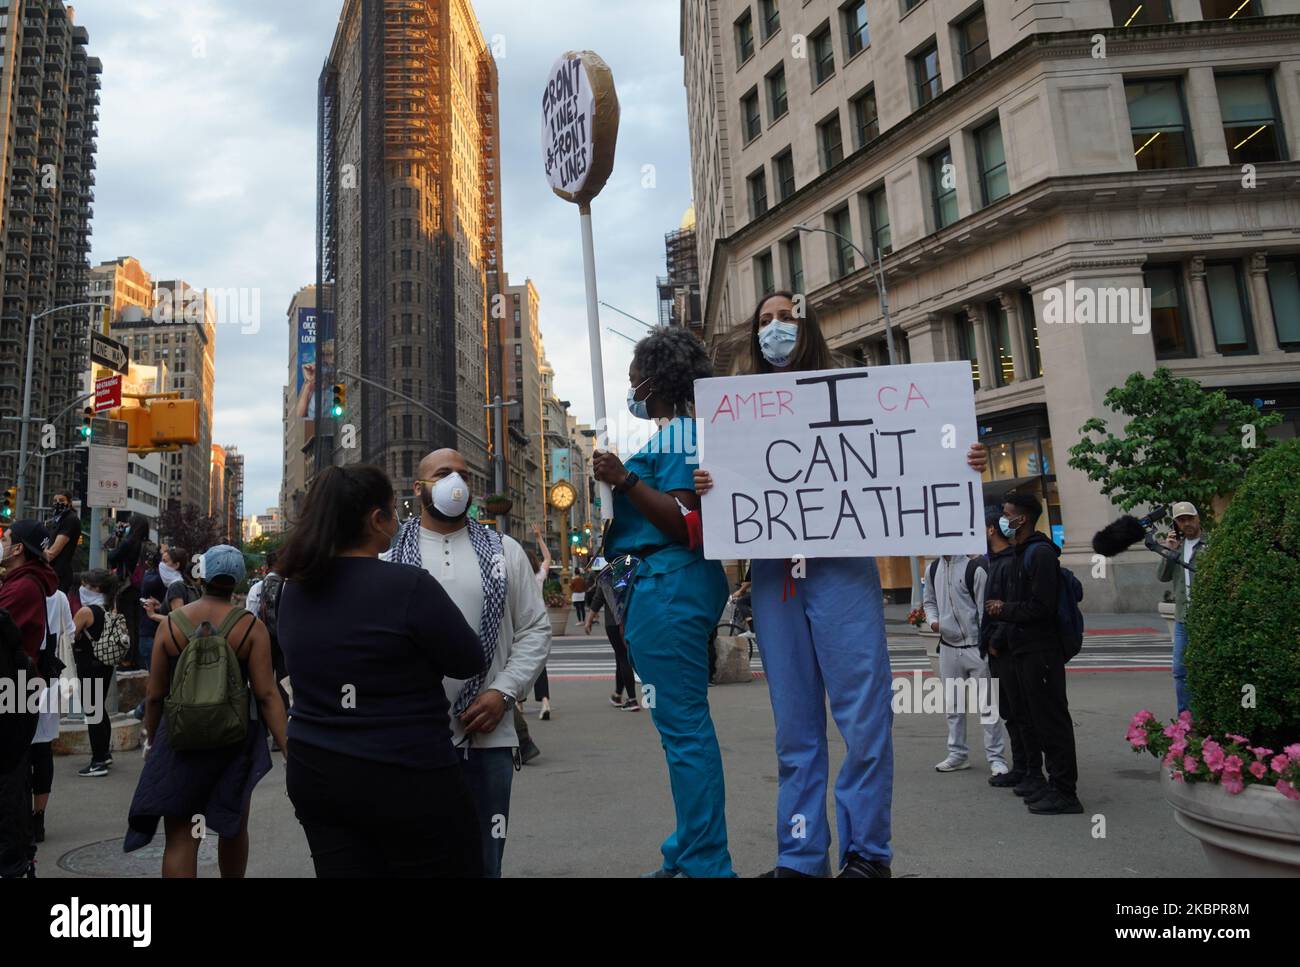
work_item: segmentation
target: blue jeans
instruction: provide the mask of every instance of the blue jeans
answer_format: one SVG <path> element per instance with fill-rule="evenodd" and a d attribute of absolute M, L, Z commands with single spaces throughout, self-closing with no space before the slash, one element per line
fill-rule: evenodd
<path fill-rule="evenodd" d="M 466 758 L 463 750 L 457 750 L 463 774 L 473 797 L 478 816 L 482 846 L 484 878 L 500 878 L 509 817 L 509 808 L 514 766 L 514 748 L 500 748 L 470 749 Z"/>
<path fill-rule="evenodd" d="M 1175 621 L 1173 639 L 1172 672 L 1176 695 L 1178 713 L 1190 709 L 1190 694 L 1187 684 L 1187 671 L 1185 657 L 1185 652 L 1188 642 L 1188 638 L 1185 623 Z"/>
<path fill-rule="evenodd" d="M 151 659 L 154 642 L 154 637 L 151 633 L 147 638 L 142 632 L 138 641 L 138 653 L 139 667 L 147 672 L 151 671 Z"/>
<path fill-rule="evenodd" d="M 839 854 L 834 869 L 844 865 L 848 851 L 887 866 L 892 862 L 891 820 L 894 761 L 892 738 L 892 686 L 878 569 L 873 558 L 820 558 L 808 562 L 807 576 L 794 581 L 794 594 L 787 593 L 788 562 L 784 560 L 753 560 L 751 573 L 755 629 L 773 709 L 778 770 L 777 819 L 777 865 L 818 877 L 833 873 L 829 855 L 831 836 L 826 805 L 829 768 L 826 703 L 848 749 L 834 785 Z"/>

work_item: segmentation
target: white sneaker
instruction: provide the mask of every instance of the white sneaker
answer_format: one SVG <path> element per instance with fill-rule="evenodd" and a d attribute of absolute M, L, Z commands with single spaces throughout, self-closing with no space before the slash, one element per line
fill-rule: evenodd
<path fill-rule="evenodd" d="M 995 761 L 991 763 L 991 772 L 992 776 L 1006 775 L 1010 771 L 1005 762 L 999 761 Z"/>
<path fill-rule="evenodd" d="M 968 759 L 960 759 L 950 756 L 934 767 L 936 771 L 945 773 L 963 770 L 970 768 L 970 764 Z"/>

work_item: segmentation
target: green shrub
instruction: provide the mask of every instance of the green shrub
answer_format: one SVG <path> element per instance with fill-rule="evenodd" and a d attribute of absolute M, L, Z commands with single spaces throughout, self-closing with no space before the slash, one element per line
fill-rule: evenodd
<path fill-rule="evenodd" d="M 1254 462 L 1198 562 L 1187 620 L 1189 643 L 1186 654 L 1191 701 L 1197 732 L 1217 736 L 1237 732 L 1272 750 L 1300 740 L 1300 440 L 1291 440 L 1266 452 Z M 1253 692 L 1253 708 L 1247 697 Z"/>

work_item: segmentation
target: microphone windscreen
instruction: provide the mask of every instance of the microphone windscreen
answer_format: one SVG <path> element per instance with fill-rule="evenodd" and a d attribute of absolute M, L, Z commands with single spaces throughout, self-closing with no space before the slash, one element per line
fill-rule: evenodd
<path fill-rule="evenodd" d="M 1144 539 L 1146 533 L 1140 522 L 1132 516 L 1126 515 L 1108 525 L 1094 535 L 1092 545 L 1095 552 L 1106 557 L 1116 556 Z"/>

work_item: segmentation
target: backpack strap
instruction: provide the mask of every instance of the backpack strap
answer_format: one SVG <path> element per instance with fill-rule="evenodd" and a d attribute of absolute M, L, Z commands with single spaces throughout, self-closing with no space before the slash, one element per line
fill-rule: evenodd
<path fill-rule="evenodd" d="M 935 578 L 939 561 L 938 557 L 932 561 L 928 569 L 928 582 L 931 587 L 934 587 Z"/>
<path fill-rule="evenodd" d="M 195 627 L 191 621 L 178 609 L 169 613 L 168 617 L 169 623 L 174 622 L 180 629 L 187 641 L 195 635 Z"/>
<path fill-rule="evenodd" d="M 245 609 L 236 607 L 230 610 L 225 618 L 215 632 L 220 637 L 227 638 L 237 622 L 245 615 L 252 614 Z"/>
<path fill-rule="evenodd" d="M 965 586 L 968 593 L 973 599 L 974 593 L 973 586 L 976 572 L 981 569 L 986 569 L 983 558 L 972 558 L 967 561 L 965 573 Z"/>
<path fill-rule="evenodd" d="M 232 608 L 215 633 L 226 640 L 238 658 L 240 657 L 240 651 L 247 642 L 249 637 L 257 622 L 256 615 L 242 608 Z M 230 640 L 230 636 L 238 622 L 246 616 L 253 617 L 237 647 Z"/>

